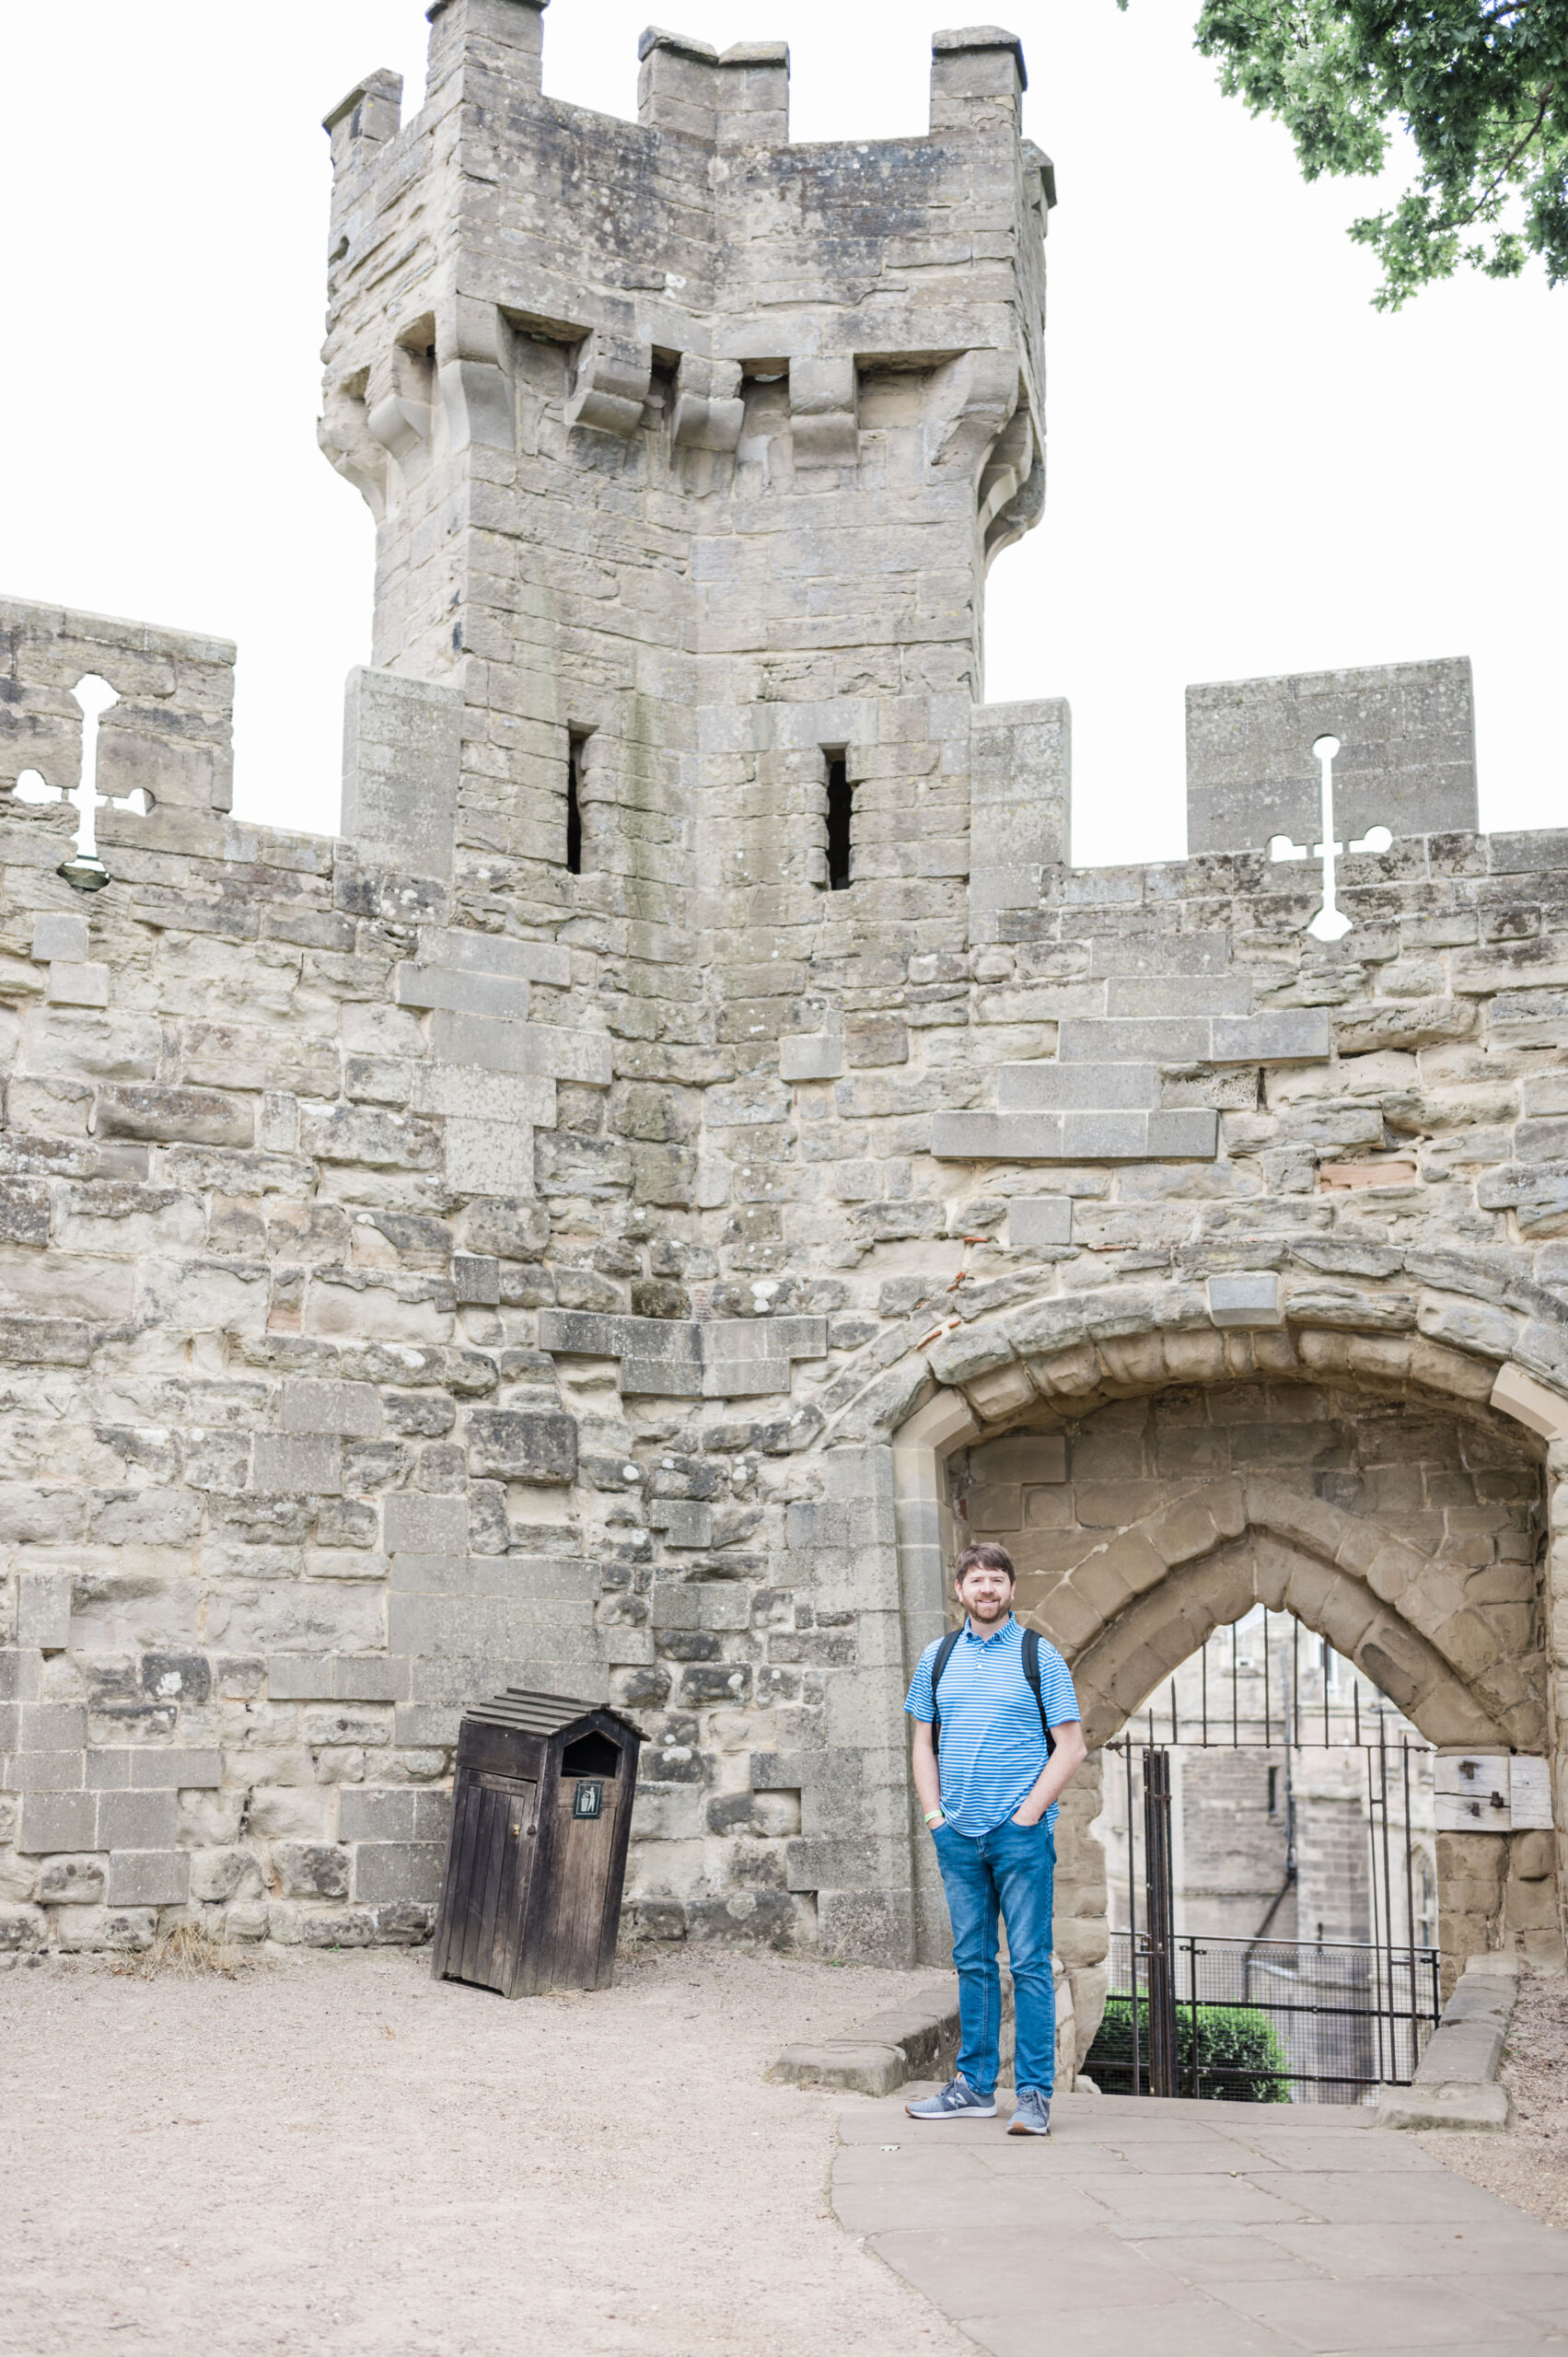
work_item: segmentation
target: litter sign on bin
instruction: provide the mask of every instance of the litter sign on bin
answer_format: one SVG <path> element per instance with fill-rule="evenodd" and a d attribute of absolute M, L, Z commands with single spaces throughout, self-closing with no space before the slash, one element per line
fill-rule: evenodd
<path fill-rule="evenodd" d="M 603 1786 L 600 1781 L 585 1779 L 578 1782 L 575 1788 L 573 1814 L 575 1819 L 597 1818 L 602 1814 L 603 1797 Z"/>

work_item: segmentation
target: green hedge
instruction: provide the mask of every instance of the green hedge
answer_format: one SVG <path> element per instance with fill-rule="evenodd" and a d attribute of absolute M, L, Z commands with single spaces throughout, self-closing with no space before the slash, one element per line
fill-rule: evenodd
<path fill-rule="evenodd" d="M 1268 2017 L 1254 2007 L 1200 2006 L 1195 2010 L 1179 2004 L 1176 2016 L 1180 2093 L 1212 2098 L 1255 2102 L 1289 2102 L 1289 2089 L 1281 2075 L 1288 2070 L 1286 2054 Z M 1084 2068 L 1106 2094 L 1132 2094 L 1132 2000 L 1126 1994 L 1111 1994 Z M 1148 2092 L 1148 1999 L 1140 1997 L 1138 2003 L 1140 2090 Z M 1194 2029 L 1199 2078 L 1194 2080 Z"/>

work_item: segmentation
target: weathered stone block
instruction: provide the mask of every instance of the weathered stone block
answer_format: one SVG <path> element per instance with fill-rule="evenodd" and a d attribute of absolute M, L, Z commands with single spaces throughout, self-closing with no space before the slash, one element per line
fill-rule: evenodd
<path fill-rule="evenodd" d="M 596 1031 L 574 1032 L 536 1023 L 527 1024 L 439 1009 L 434 1016 L 433 1034 L 436 1054 L 450 1064 L 470 1066 L 493 1074 L 570 1081 L 609 1087 L 613 1074 L 609 1034 Z"/>
<path fill-rule="evenodd" d="M 524 939 L 504 934 L 424 927 L 420 935 L 419 964 L 448 970 L 499 976 L 548 984 L 560 989 L 569 988 L 572 981 L 572 955 L 566 944 L 550 939 Z"/>
<path fill-rule="evenodd" d="M 482 1410 L 471 1411 L 467 1423 L 470 1470 L 477 1476 L 544 1484 L 568 1483 L 575 1478 L 577 1463 L 577 1427 L 570 1417 L 554 1413 Z"/>
<path fill-rule="evenodd" d="M 55 1934 L 61 1949 L 66 1953 L 106 1952 L 122 1954 L 142 1954 L 153 1946 L 157 1926 L 156 1906 L 146 1905 L 62 1907 L 54 1915 Z"/>
<path fill-rule="evenodd" d="M 110 1086 L 99 1089 L 95 1125 L 98 1136 L 168 1142 L 191 1142 L 249 1149 L 255 1138 L 255 1107 L 250 1100 L 215 1090 L 147 1086 Z"/>
<path fill-rule="evenodd" d="M 273 1843 L 272 1863 L 282 1890 L 286 1897 L 343 1898 L 349 1895 L 350 1854 L 344 1850 L 330 1844 L 285 1840 Z"/>
<path fill-rule="evenodd" d="M 780 1040 L 780 1078 L 793 1084 L 838 1078 L 843 1071 L 842 1042 L 838 1033 L 787 1035 Z"/>
<path fill-rule="evenodd" d="M 1273 1062 L 1318 1062 L 1330 1053 L 1330 1025 L 1327 1012 L 1318 1007 L 1272 1011 L 1235 1019 L 1217 1017 L 1212 1027 L 1212 1060 L 1216 1062 L 1260 1063 Z"/>
<path fill-rule="evenodd" d="M 60 960 L 81 965 L 88 959 L 88 926 L 86 917 L 63 913 L 45 913 L 35 916 L 32 926 L 30 957 L 37 961 Z"/>
<path fill-rule="evenodd" d="M 106 1861 L 99 1855 L 64 1855 L 46 1859 L 37 1879 L 36 1894 L 38 1904 L 46 1907 L 64 1905 L 97 1905 L 104 1899 L 106 1886 Z"/>
<path fill-rule="evenodd" d="M 445 1855 L 443 1843 L 436 1841 L 363 1840 L 355 1848 L 354 1868 L 354 1898 L 372 1903 L 404 1900 L 433 1904 L 439 1900 Z"/>
<path fill-rule="evenodd" d="M 337 1495 L 343 1491 L 342 1443 L 338 1438 L 294 1434 L 258 1434 L 252 1443 L 251 1489 L 267 1493 Z"/>
<path fill-rule="evenodd" d="M 171 1851 L 176 1847 L 178 1829 L 177 1795 L 172 1788 L 151 1791 L 102 1791 L 98 1795 L 97 1846 L 104 1850 Z"/>
<path fill-rule="evenodd" d="M 335 1693 L 338 1700 L 396 1702 L 407 1699 L 409 1681 L 409 1662 L 389 1656 L 340 1655 L 335 1661 Z"/>
<path fill-rule="evenodd" d="M 997 1074 L 997 1106 L 1002 1111 L 1132 1110 L 1152 1109 L 1161 1102 L 1159 1073 L 1156 1065 L 1132 1062 L 1041 1062 L 1001 1065 Z"/>
<path fill-rule="evenodd" d="M 73 1584 L 69 1575 L 23 1571 L 18 1577 L 16 1632 L 19 1646 L 49 1652 L 63 1650 L 68 1645 L 72 1608 Z"/>
<path fill-rule="evenodd" d="M 145 1791 L 169 1788 L 180 1791 L 216 1790 L 222 1782 L 222 1754 L 215 1749 L 158 1747 L 134 1750 L 127 1755 L 129 1769 L 128 1782 L 133 1790 Z"/>
<path fill-rule="evenodd" d="M 1210 1316 L 1215 1327 L 1273 1327 L 1283 1323 L 1279 1277 L 1272 1271 L 1237 1272 L 1210 1277 L 1207 1286 Z"/>
<path fill-rule="evenodd" d="M 970 1161 L 1058 1160 L 1063 1158 L 1062 1116 L 983 1112 L 937 1113 L 932 1116 L 930 1151 L 936 1158 Z"/>
<path fill-rule="evenodd" d="M 345 700 L 342 828 L 364 860 L 441 880 L 451 877 L 461 749 L 462 690 L 361 668 L 350 672 Z"/>
<path fill-rule="evenodd" d="M 399 1004 L 425 1009 L 440 1008 L 461 1014 L 482 1016 L 521 1023 L 527 1021 L 529 1010 L 528 983 L 502 974 L 458 970 L 405 963 L 397 970 L 397 998 Z"/>
<path fill-rule="evenodd" d="M 94 1849 L 97 1838 L 97 1803 L 95 1794 L 86 1791 L 34 1792 L 24 1794 L 17 1845 L 26 1853 L 40 1854 L 67 1851 L 85 1852 Z"/>
<path fill-rule="evenodd" d="M 495 1306 L 500 1303 L 500 1262 L 495 1259 L 469 1255 L 453 1255 L 452 1278 L 455 1297 L 459 1304 Z"/>
<path fill-rule="evenodd" d="M 330 1655 L 272 1655 L 267 1660 L 267 1689 L 269 1699 L 277 1701 L 302 1700 L 331 1699 L 335 1688 L 335 1663 Z"/>
<path fill-rule="evenodd" d="M 191 1853 L 183 1850 L 154 1851 L 115 1851 L 109 1862 L 108 1898 L 110 1908 L 131 1908 L 184 1904 L 189 1893 Z"/>
<path fill-rule="evenodd" d="M 1063 1064 L 1078 1062 L 1093 1067 L 1112 1062 L 1163 1065 L 1208 1060 L 1211 1044 L 1211 1025 L 1207 1020 L 1183 1017 L 1106 1018 L 1086 1017 L 1063 1019 L 1058 1034 L 1058 1056 Z"/>
<path fill-rule="evenodd" d="M 412 1788 L 385 1788 L 345 1786 L 340 1803 L 340 1829 L 343 1841 L 407 1842 L 414 1838 L 417 1794 Z"/>
<path fill-rule="evenodd" d="M 535 1173 L 535 1132 L 518 1123 L 451 1118 L 446 1124 L 446 1168 L 448 1183 L 457 1193 L 476 1193 L 498 1187 L 521 1194 L 533 1188 Z"/>
<path fill-rule="evenodd" d="M 284 1383 L 282 1420 L 285 1434 L 339 1435 L 344 1437 L 377 1437 L 380 1431 L 380 1405 L 377 1392 L 371 1384 L 327 1382 L 294 1379 Z"/>
<path fill-rule="evenodd" d="M 324 1748 L 351 1747 L 357 1750 L 386 1746 L 390 1740 L 390 1713 L 373 1705 L 347 1705 L 338 1702 L 304 1709 L 300 1715 L 300 1737 L 316 1754 Z"/>
<path fill-rule="evenodd" d="M 257 1860 L 247 1848 L 202 1848 L 192 1852 L 189 1897 L 192 1901 L 223 1903 L 241 1895 L 252 1899 L 260 1897 L 261 1876 Z M 230 1936 L 242 1936 L 231 1918 L 226 1926 Z"/>
<path fill-rule="evenodd" d="M 40 1653 L 34 1646 L 0 1646 L 0 1701 L 17 1702 L 34 1699 L 37 1693 L 41 1665 Z"/>
<path fill-rule="evenodd" d="M 195 1492 L 172 1488 L 91 1493 L 89 1527 L 92 1539 L 105 1546 L 180 1547 L 195 1539 L 202 1525 L 202 1500 Z"/>
<path fill-rule="evenodd" d="M 21 1705 L 16 1714 L 17 1742 L 8 1747 L 25 1753 L 74 1753 L 81 1750 L 87 1741 L 87 1711 L 79 1704 L 34 1702 Z"/>
<path fill-rule="evenodd" d="M 469 1533 L 469 1508 L 462 1496 L 432 1496 L 397 1491 L 387 1497 L 383 1510 L 383 1540 L 388 1552 L 437 1554 L 466 1550 Z"/>
<path fill-rule="evenodd" d="M 110 968 L 99 962 L 79 964 L 57 961 L 51 965 L 48 984 L 48 997 L 52 1004 L 108 1007 L 110 995 Z"/>
<path fill-rule="evenodd" d="M 649 1503 L 648 1515 L 650 1527 L 662 1532 L 667 1545 L 681 1548 L 705 1549 L 713 1543 L 713 1515 L 711 1507 L 694 1501 L 676 1499 L 657 1499 Z"/>
<path fill-rule="evenodd" d="M 45 1946 L 50 1921 L 39 1907 L 29 1904 L 0 1904 L 0 1956 L 13 1962 L 19 1956 L 38 1954 Z"/>

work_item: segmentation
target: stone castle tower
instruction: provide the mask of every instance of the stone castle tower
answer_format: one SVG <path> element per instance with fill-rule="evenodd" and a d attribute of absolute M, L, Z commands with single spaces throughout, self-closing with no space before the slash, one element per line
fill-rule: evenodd
<path fill-rule="evenodd" d="M 994 29 L 937 37 L 929 137 L 848 147 L 789 145 L 787 51 L 761 44 L 717 53 L 664 32 L 645 35 L 637 126 L 540 98 L 540 8 L 525 0 L 453 0 L 435 16 L 426 107 L 401 131 L 392 77 L 374 76 L 330 119 L 336 168 L 323 445 L 378 518 L 375 664 L 427 692 L 362 686 L 359 725 L 377 739 L 412 728 L 407 777 L 388 764 L 343 822 L 404 866 L 416 848 L 476 923 L 497 902 L 561 941 L 617 960 L 611 987 L 645 1010 L 609 1027 L 630 1038 L 669 1018 L 738 1048 L 842 1016 L 834 970 L 881 930 L 903 946 L 913 925 L 953 925 L 964 900 L 973 775 L 999 829 L 986 855 L 1005 869 L 1061 858 L 1059 814 L 1038 786 L 1025 813 L 999 781 L 994 717 L 975 751 L 983 574 L 989 560 L 1040 514 L 1043 242 L 1051 168 L 1019 134 L 1020 45 Z M 830 775 L 844 802 L 846 874 L 878 892 L 830 896 Z M 698 1088 L 718 1070 L 655 1050 L 648 1079 Z M 661 1108 L 649 1144 L 683 1144 L 699 1113 L 694 1098 Z M 433 802 L 424 755 L 434 729 L 459 748 Z M 1055 706 L 1016 719 L 1050 732 Z"/>
<path fill-rule="evenodd" d="M 1266 1598 L 1318 1627 L 1440 1743 L 1555 1756 L 1561 1632 L 1546 1531 L 1568 1459 L 1568 946 L 1562 838 L 1478 834 L 1469 666 L 1448 661 L 1191 690 L 1187 862 L 1093 872 L 1069 866 L 1067 707 L 981 701 L 985 567 L 1043 508 L 1043 251 L 1052 168 L 1020 134 L 1020 44 L 994 27 L 935 36 L 929 134 L 890 143 L 790 144 L 786 52 L 646 35 L 635 125 L 540 95 L 541 0 L 440 0 L 424 106 L 402 125 L 396 77 L 373 75 L 336 110 L 323 446 L 378 519 L 374 663 L 350 679 L 340 839 L 237 824 L 226 813 L 231 647 L 14 600 L 0 607 L 0 1015 L 9 1062 L 1 1145 L 0 1947 L 136 1946 L 187 1907 L 244 1936 L 338 1944 L 422 1936 L 437 1885 L 452 1745 L 463 1705 L 507 1682 L 617 1701 L 646 1727 L 627 1923 L 633 1936 L 764 1940 L 890 1961 L 936 1952 L 941 1917 L 912 1821 L 901 1704 L 909 1664 L 943 1621 L 943 1560 L 959 1528 L 1007 1536 L 1028 1614 L 1070 1656 L 1097 1744 L 1211 1631 Z M 1449 1840 L 1444 1938 L 1453 1948 L 1556 1938 L 1554 1840 L 1525 1824 Z M 1060 1945 L 1087 2034 L 1107 1941 L 1092 1772 L 1063 1809 Z M 67 852 L 75 797 L 98 811 L 98 867 Z"/>

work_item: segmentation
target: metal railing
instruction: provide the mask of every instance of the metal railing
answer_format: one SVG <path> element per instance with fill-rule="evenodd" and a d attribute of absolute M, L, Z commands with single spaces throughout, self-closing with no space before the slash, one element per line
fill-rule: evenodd
<path fill-rule="evenodd" d="M 1084 2066 L 1104 2094 L 1162 2094 L 1262 2102 L 1361 2103 L 1378 2084 L 1408 2084 L 1441 2012 L 1438 1952 L 1434 1948 L 1169 1934 L 1165 1940 L 1123 1932 L 1112 1935 L 1107 2013 Z"/>

